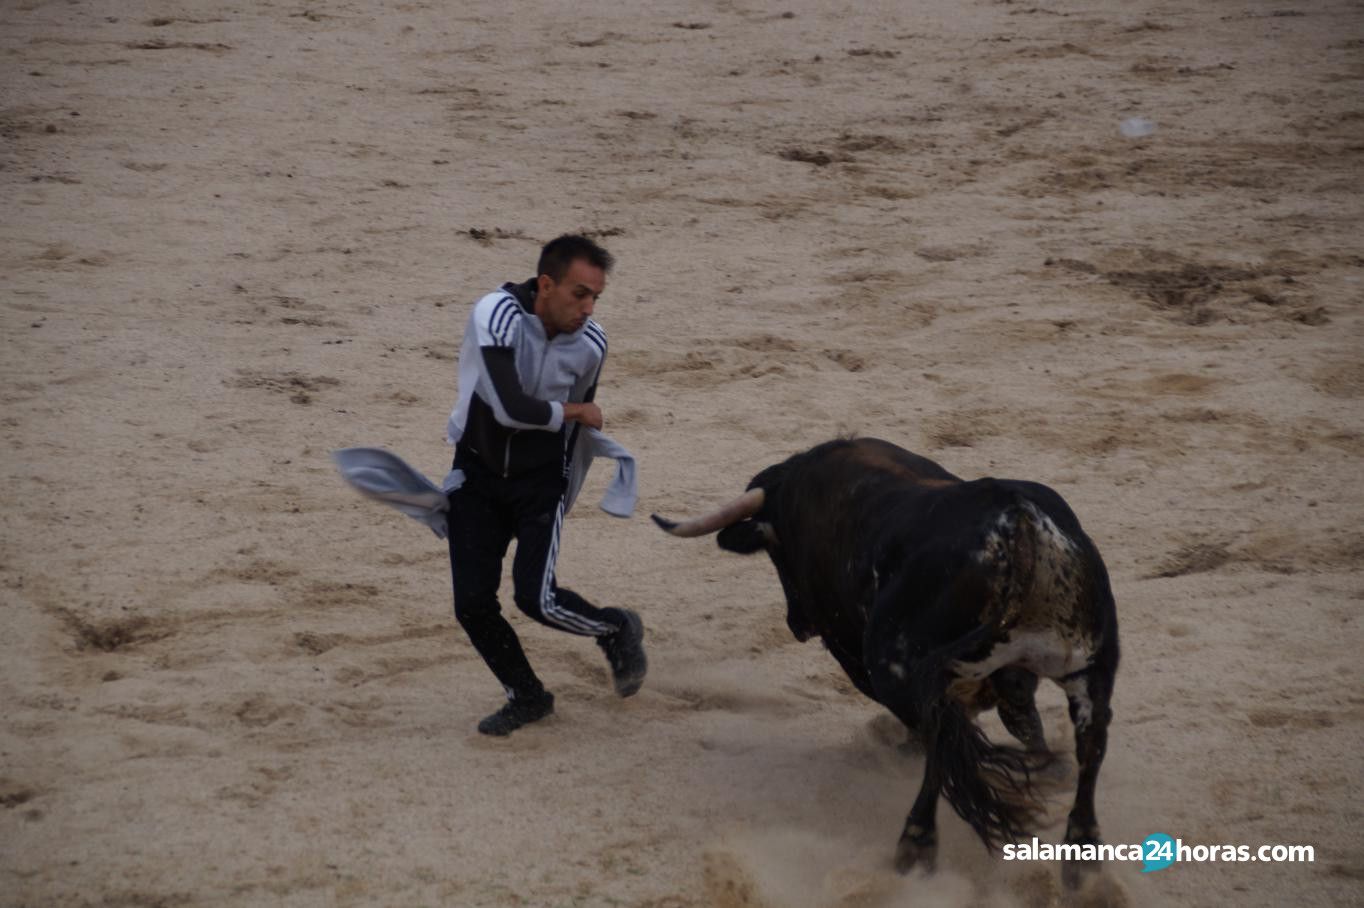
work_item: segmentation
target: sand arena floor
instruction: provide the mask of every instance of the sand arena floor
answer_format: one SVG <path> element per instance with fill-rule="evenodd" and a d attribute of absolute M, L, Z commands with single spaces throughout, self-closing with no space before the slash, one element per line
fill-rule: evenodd
<path fill-rule="evenodd" d="M 645 515 L 691 513 L 727 500 L 760 468 L 841 432 L 882 436 L 938 460 L 958 475 L 1033 478 L 1061 491 L 1105 554 L 1119 603 L 1125 653 L 1097 809 L 1108 841 L 1137 843 L 1156 830 L 1196 843 L 1313 844 L 1314 864 L 1191 864 L 1148 875 L 1114 864 L 1078 904 L 1346 905 L 1364 898 L 1361 822 L 1364 360 L 1361 354 L 1364 14 L 1358 2 L 922 0 L 908 3 L 552 2 L 11 2 L 0 7 L 0 288 L 5 506 L 0 513 L 0 902 L 10 905 L 1040 906 L 1063 903 L 1056 866 L 1007 864 L 987 854 L 945 807 L 938 874 L 898 878 L 889 861 L 923 766 L 884 711 L 856 694 L 821 647 L 791 639 L 771 565 L 663 536 Z M 597 313 L 612 342 L 600 396 L 609 432 L 639 455 L 643 496 L 635 520 L 614 520 L 593 507 L 607 477 L 599 470 L 568 522 L 558 577 L 599 603 L 636 607 L 646 619 L 653 672 L 638 698 L 617 700 L 596 647 L 513 618 L 539 671 L 560 698 L 556 718 L 499 742 L 473 730 L 502 694 L 452 619 L 446 552 L 425 529 L 341 486 L 326 456 L 343 445 L 387 446 L 436 477 L 449 465 L 442 435 L 468 306 L 501 282 L 530 276 L 539 244 L 566 230 L 590 230 L 620 259 Z M 1052 688 L 1041 698 L 1049 739 L 1071 746 L 1063 698 Z M 1123 136 L 1129 118 L 1152 121 L 1150 136 Z"/>

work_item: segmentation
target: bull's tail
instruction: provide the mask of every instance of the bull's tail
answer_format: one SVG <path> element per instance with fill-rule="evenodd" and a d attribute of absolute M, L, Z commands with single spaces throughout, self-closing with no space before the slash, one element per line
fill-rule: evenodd
<path fill-rule="evenodd" d="M 1034 775 L 1053 760 L 1052 753 L 1033 753 L 1016 747 L 992 742 L 973 721 L 962 704 L 948 693 L 952 662 L 981 643 L 990 629 L 984 627 L 923 659 L 914 679 L 915 699 L 920 706 L 921 727 L 945 799 L 991 849 L 1019 839 L 1037 827 L 1047 811 L 1043 795 L 1034 782 Z"/>
<path fill-rule="evenodd" d="M 924 732 L 936 758 L 943 796 L 991 849 L 1016 840 L 1037 827 L 1046 813 L 1045 799 L 1035 783 L 1035 774 L 1054 760 L 1055 755 L 992 742 L 972 719 L 963 703 L 952 692 L 955 662 L 976 654 L 998 631 L 1014 622 L 1029 602 L 1050 579 L 1049 552 L 1052 542 L 1040 531 L 1041 516 L 1033 505 L 1012 494 L 987 534 L 983 563 L 993 576 L 992 608 L 987 610 L 979 628 L 924 658 L 916 679 L 921 703 L 928 705 Z"/>

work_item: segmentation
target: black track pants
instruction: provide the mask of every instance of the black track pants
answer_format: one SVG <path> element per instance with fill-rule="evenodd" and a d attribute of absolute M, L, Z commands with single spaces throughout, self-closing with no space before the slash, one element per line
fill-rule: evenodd
<path fill-rule="evenodd" d="M 618 609 L 598 609 L 572 591 L 555 585 L 554 573 L 563 521 L 566 480 L 558 463 L 507 479 L 489 470 L 475 454 L 457 451 L 455 466 L 467 474 L 464 485 L 450 494 L 449 543 L 456 617 L 474 646 L 511 697 L 535 696 L 544 690 L 527 659 L 515 632 L 501 612 L 498 596 L 503 560 L 512 539 L 518 540 L 513 563 L 514 600 L 519 609 L 542 624 L 579 635 L 599 637 L 620 629 L 625 616 Z"/>

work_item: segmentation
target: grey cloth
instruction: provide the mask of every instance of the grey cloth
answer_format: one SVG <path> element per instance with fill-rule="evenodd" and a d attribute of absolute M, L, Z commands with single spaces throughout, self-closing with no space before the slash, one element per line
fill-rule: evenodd
<path fill-rule="evenodd" d="M 375 448 L 356 447 L 336 450 L 331 456 L 343 479 L 354 488 L 366 496 L 389 505 L 430 527 L 439 538 L 445 538 L 448 533 L 446 515 L 449 505 L 446 492 L 400 458 L 388 451 Z"/>
<path fill-rule="evenodd" d="M 440 487 L 396 455 L 384 449 L 354 447 L 335 450 L 331 456 L 342 478 L 365 496 L 384 503 L 425 524 L 440 538 L 444 539 L 448 533 L 446 514 L 449 508 L 448 493 L 460 487 L 466 478 L 461 470 L 450 470 Z M 590 428 L 578 433 L 566 495 L 565 512 L 572 508 L 594 458 L 603 457 L 614 459 L 617 465 L 616 473 L 599 506 L 609 514 L 623 518 L 631 517 L 637 500 L 637 471 L 635 459 L 625 448 L 605 434 Z"/>
<path fill-rule="evenodd" d="M 586 428 L 578 434 L 572 458 L 565 504 L 565 512 L 571 509 L 580 491 L 594 458 L 610 458 L 616 460 L 616 473 L 603 496 L 600 506 L 603 511 L 616 517 L 625 518 L 632 516 L 638 495 L 636 460 L 630 452 L 609 436 L 595 429 Z"/>

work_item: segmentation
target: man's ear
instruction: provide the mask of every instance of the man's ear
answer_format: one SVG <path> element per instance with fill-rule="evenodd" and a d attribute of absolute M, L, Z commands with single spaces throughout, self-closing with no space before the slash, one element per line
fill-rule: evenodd
<path fill-rule="evenodd" d="M 542 296 L 548 293 L 553 288 L 555 281 L 547 274 L 540 274 L 537 279 L 537 293 Z"/>
<path fill-rule="evenodd" d="M 723 549 L 740 554 L 752 554 L 766 549 L 768 541 L 765 525 L 751 519 L 745 519 L 721 530 L 717 536 L 717 544 Z"/>

